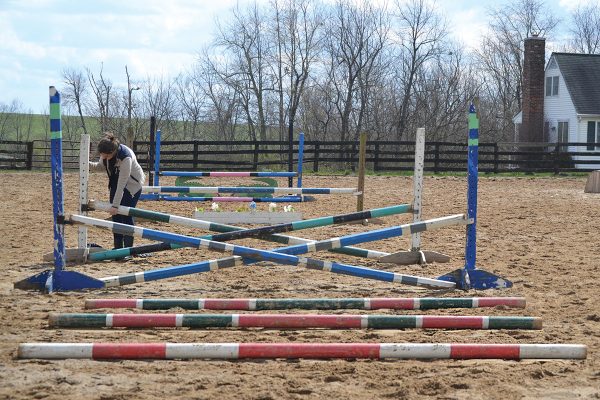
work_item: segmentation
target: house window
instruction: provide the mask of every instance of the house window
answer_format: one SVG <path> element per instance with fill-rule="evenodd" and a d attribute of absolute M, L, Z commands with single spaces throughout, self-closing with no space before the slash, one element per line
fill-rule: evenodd
<path fill-rule="evenodd" d="M 561 143 L 568 143 L 569 139 L 568 130 L 569 130 L 568 125 L 568 121 L 559 121 L 558 124 L 558 142 Z"/>
<path fill-rule="evenodd" d="M 588 121 L 587 132 L 587 150 L 591 150 L 600 149 L 600 121 Z"/>
<path fill-rule="evenodd" d="M 551 77 L 546 77 L 546 96 L 558 96 L 559 80 L 559 76 L 555 76 Z"/>

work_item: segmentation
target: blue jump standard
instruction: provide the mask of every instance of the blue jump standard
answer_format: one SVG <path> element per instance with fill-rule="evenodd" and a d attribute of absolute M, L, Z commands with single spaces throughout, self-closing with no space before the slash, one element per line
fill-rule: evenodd
<path fill-rule="evenodd" d="M 54 235 L 54 270 L 47 270 L 18 282 L 14 283 L 15 288 L 26 290 L 36 290 L 48 292 L 75 290 L 90 288 L 104 288 L 104 282 L 74 271 L 65 271 L 64 225 L 61 223 L 64 218 L 63 190 L 62 147 L 61 104 L 61 96 L 54 86 L 49 86 L 50 104 L 51 153 L 51 164 L 53 199 Z"/>
<path fill-rule="evenodd" d="M 477 204 L 478 176 L 478 152 L 479 130 L 479 122 L 476 110 L 474 104 L 471 104 L 469 110 L 468 129 L 469 127 L 468 140 L 468 166 L 467 217 L 475 221 L 471 224 L 467 225 L 466 231 L 465 264 L 463 268 L 453 271 L 438 278 L 438 279 L 456 283 L 457 288 L 467 290 L 471 288 L 476 289 L 508 288 L 513 286 L 512 282 L 504 278 L 480 269 L 476 269 L 476 226 Z"/>

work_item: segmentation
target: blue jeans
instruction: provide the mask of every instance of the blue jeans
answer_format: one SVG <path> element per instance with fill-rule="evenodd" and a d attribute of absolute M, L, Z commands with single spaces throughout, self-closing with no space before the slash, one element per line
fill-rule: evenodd
<path fill-rule="evenodd" d="M 117 249 L 125 247 L 133 247 L 134 237 L 120 234 L 114 232 L 114 248 Z M 136 194 L 132 196 L 130 192 L 125 188 L 123 195 L 120 205 L 128 207 L 135 207 L 138 201 L 141 194 L 141 189 Z M 130 225 L 134 225 L 133 217 L 129 216 L 121 215 L 117 214 L 117 215 L 112 216 L 112 221 L 118 223 Z M 116 188 L 111 188 L 110 193 L 110 202 L 112 203 L 115 194 Z"/>

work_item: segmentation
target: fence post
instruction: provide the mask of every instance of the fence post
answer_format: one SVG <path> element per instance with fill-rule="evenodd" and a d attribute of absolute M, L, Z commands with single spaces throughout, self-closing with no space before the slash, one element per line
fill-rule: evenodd
<path fill-rule="evenodd" d="M 193 150 L 193 169 L 196 170 L 198 169 L 198 149 L 199 145 L 197 141 L 195 140 L 194 139 Z"/>
<path fill-rule="evenodd" d="M 494 173 L 496 174 L 498 173 L 499 165 L 499 148 L 497 143 L 498 142 L 494 143 Z"/>
<path fill-rule="evenodd" d="M 377 141 L 375 144 L 374 155 L 374 164 L 373 169 L 374 167 L 374 172 L 378 172 L 379 170 L 379 157 L 380 145 Z"/>
<path fill-rule="evenodd" d="M 360 135 L 359 160 L 359 164 L 358 183 L 357 189 L 360 193 L 357 198 L 357 211 L 363 211 L 364 207 L 364 191 L 366 162 L 367 144 L 367 133 L 363 131 Z"/>
<path fill-rule="evenodd" d="M 557 175 L 559 174 L 560 170 L 560 144 L 558 141 L 555 148 L 554 163 L 554 174 Z"/>
<path fill-rule="evenodd" d="M 147 160 L 148 160 L 147 166 L 149 173 L 148 172 L 149 180 L 150 185 L 154 180 L 154 174 L 153 169 L 154 163 L 155 141 L 156 118 L 151 115 L 150 121 L 150 132 L 149 139 L 148 156 Z"/>
<path fill-rule="evenodd" d="M 34 142 L 32 141 L 28 142 L 27 143 L 27 168 L 28 170 L 32 170 L 33 166 L 33 148 Z"/>
<path fill-rule="evenodd" d="M 354 161 L 354 157 L 357 152 L 357 149 L 356 142 L 353 142 L 351 147 L 351 151 L 349 155 L 349 159 L 348 161 L 350 164 L 351 171 L 354 172 L 356 171 L 356 168 L 353 161 Z"/>
<path fill-rule="evenodd" d="M 260 144 L 259 140 L 254 142 L 253 159 L 253 170 L 256 171 L 258 170 L 259 149 Z"/>
<path fill-rule="evenodd" d="M 314 155 L 313 173 L 318 173 L 319 169 L 319 156 L 320 144 L 321 143 L 317 142 L 315 144 Z"/>
<path fill-rule="evenodd" d="M 434 173 L 438 173 L 439 171 L 439 164 L 440 160 L 439 155 L 439 143 L 435 142 L 437 143 L 434 143 Z"/>

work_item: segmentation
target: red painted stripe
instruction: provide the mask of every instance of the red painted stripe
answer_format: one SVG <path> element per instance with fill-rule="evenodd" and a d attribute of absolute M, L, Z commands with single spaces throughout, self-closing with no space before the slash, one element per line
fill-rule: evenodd
<path fill-rule="evenodd" d="M 480 307 L 492 307 L 502 305 L 513 307 L 524 308 L 526 304 L 525 298 L 515 297 L 491 297 L 487 298 L 479 298 L 478 301 Z"/>
<path fill-rule="evenodd" d="M 329 315 L 307 314 L 290 315 L 264 314 L 241 314 L 239 317 L 239 327 L 288 328 L 361 328 L 361 317 L 357 315 Z"/>
<path fill-rule="evenodd" d="M 204 309 L 223 310 L 250 310 L 249 305 L 250 303 L 248 299 L 204 299 Z"/>
<path fill-rule="evenodd" d="M 500 359 L 520 359 L 520 347 L 518 344 L 514 345 L 510 344 L 452 344 L 451 349 L 450 358 L 457 359 L 484 359 L 488 358 L 491 359 L 495 358 Z"/>
<path fill-rule="evenodd" d="M 166 343 L 161 343 L 93 343 L 92 358 L 95 359 L 164 359 L 166 356 Z"/>
<path fill-rule="evenodd" d="M 371 309 L 414 309 L 414 299 L 406 298 L 407 299 L 389 298 L 374 298 L 370 300 Z"/>
<path fill-rule="evenodd" d="M 96 299 L 92 300 L 88 300 L 86 304 L 88 308 L 136 308 L 136 304 L 137 304 L 135 299 Z"/>
<path fill-rule="evenodd" d="M 304 358 L 317 359 L 340 358 L 363 358 L 376 359 L 380 358 L 380 344 L 374 343 L 361 344 L 345 343 L 332 343 L 328 344 L 308 343 L 293 344 L 285 343 L 271 343 L 267 344 L 259 343 L 241 343 L 239 346 L 239 354 L 238 358 Z"/>
<path fill-rule="evenodd" d="M 483 318 L 478 316 L 423 316 L 423 328 L 455 329 L 481 329 L 482 327 Z"/>
<path fill-rule="evenodd" d="M 113 314 L 113 327 L 147 328 L 150 327 L 176 327 L 176 314 Z"/>

